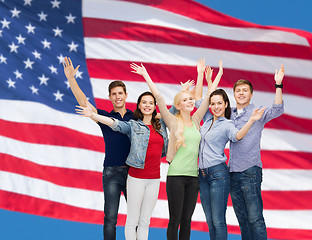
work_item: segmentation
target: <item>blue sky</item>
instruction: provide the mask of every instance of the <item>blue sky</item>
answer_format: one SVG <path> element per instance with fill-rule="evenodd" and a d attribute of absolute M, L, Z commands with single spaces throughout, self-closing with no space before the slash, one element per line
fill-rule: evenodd
<path fill-rule="evenodd" d="M 233 1 L 225 0 L 197 0 L 200 2 L 216 10 L 234 17 L 247 21 L 263 25 L 280 26 L 301 29 L 307 31 L 312 32 L 312 18 L 311 14 L 312 4 L 312 0 L 301 0 L 297 1 L 283 0 L 264 0 L 260 1 L 240 0 Z M 84 239 L 102 239 L 102 225 L 87 224 L 65 221 L 19 213 L 2 210 L 0 210 L 0 239 L 4 240 L 27 239 L 36 240 L 73 239 L 77 240 Z M 150 239 L 165 239 L 165 229 L 151 229 L 150 235 Z M 207 233 L 194 232 L 191 239 L 208 239 Z M 118 228 L 118 235 L 117 239 L 124 239 L 123 228 Z M 238 235 L 231 235 L 229 240 L 234 240 L 239 239 Z"/>
<path fill-rule="evenodd" d="M 301 29 L 312 33 L 312 17 L 311 13 L 312 1 L 308 0 L 301 0 L 297 1 L 287 0 L 264 0 L 260 1 L 240 0 L 233 1 L 225 0 L 196 0 L 199 2 L 215 10 L 231 16 L 237 18 L 250 22 L 256 23 L 261 25 L 278 26 Z"/>

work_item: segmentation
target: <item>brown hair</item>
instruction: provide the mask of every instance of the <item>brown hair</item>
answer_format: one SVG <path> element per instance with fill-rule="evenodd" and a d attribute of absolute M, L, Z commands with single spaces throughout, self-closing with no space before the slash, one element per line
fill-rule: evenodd
<path fill-rule="evenodd" d="M 139 110 L 139 105 L 143 96 L 151 96 L 153 97 L 155 106 L 156 106 L 156 100 L 154 96 L 151 92 L 147 91 L 143 93 L 139 96 L 139 97 L 137 101 L 137 105 L 135 110 L 133 111 L 133 115 L 136 121 L 138 119 L 143 120 L 143 116 L 144 117 L 140 109 Z M 151 124 L 155 130 L 160 130 L 161 126 L 160 122 L 158 118 L 156 118 L 157 113 L 156 109 L 155 109 L 152 114 Z"/>
<path fill-rule="evenodd" d="M 114 88 L 118 87 L 122 87 L 126 95 L 126 93 L 127 93 L 125 84 L 121 81 L 112 81 L 109 85 L 108 87 L 109 95 L 111 95 L 111 90 Z"/>
<path fill-rule="evenodd" d="M 238 80 L 234 85 L 233 88 L 233 92 L 235 92 L 236 87 L 240 85 L 247 84 L 249 86 L 251 94 L 252 92 L 253 94 L 253 87 L 251 83 L 252 82 L 248 82 L 250 81 L 243 79 Z"/>
<path fill-rule="evenodd" d="M 224 101 L 226 105 L 227 102 L 227 106 L 225 110 L 225 117 L 228 119 L 230 119 L 231 114 L 231 110 L 230 103 L 228 96 L 224 90 L 222 89 L 218 89 L 214 91 L 210 94 L 209 101 L 209 106 L 211 103 L 211 97 L 215 95 L 223 96 L 222 97 Z"/>

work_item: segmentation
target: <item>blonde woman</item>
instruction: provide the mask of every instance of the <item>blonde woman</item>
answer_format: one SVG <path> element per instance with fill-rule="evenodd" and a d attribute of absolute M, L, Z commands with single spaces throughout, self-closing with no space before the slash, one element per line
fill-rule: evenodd
<path fill-rule="evenodd" d="M 177 240 L 179 235 L 179 240 L 190 239 L 191 218 L 195 208 L 198 195 L 199 182 L 198 179 L 198 158 L 199 146 L 201 138 L 199 130 L 200 128 L 200 122 L 208 109 L 209 103 L 208 104 L 209 92 L 205 96 L 204 100 L 199 109 L 191 116 L 191 112 L 193 111 L 195 104 L 192 94 L 188 91 L 182 91 L 177 94 L 174 99 L 174 105 L 178 112 L 175 116 L 168 111 L 163 97 L 158 90 L 143 65 L 139 65 L 132 63 L 130 66 L 136 74 L 142 75 L 145 79 L 151 91 L 156 98 L 161 115 L 170 131 L 168 150 L 166 157 L 170 164 L 167 176 L 167 183 L 166 185 L 169 209 L 169 222 L 167 232 L 167 239 L 172 240 Z M 203 78 L 205 67 L 205 62 L 200 60 L 197 67 L 198 73 L 198 78 Z M 215 90 L 218 84 L 220 79 L 216 79 L 212 84 L 210 91 Z M 177 233 L 180 226 L 180 234 Z"/>

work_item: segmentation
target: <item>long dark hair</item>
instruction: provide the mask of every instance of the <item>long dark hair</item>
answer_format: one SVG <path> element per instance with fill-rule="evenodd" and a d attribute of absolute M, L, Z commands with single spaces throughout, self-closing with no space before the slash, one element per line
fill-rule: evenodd
<path fill-rule="evenodd" d="M 210 94 L 209 100 L 209 104 L 211 104 L 211 97 L 215 95 L 223 96 L 222 97 L 224 101 L 226 105 L 227 102 L 227 106 L 225 110 L 225 117 L 228 119 L 230 119 L 231 115 L 231 111 L 230 102 L 228 96 L 224 90 L 222 89 L 218 89 L 214 91 Z"/>
<path fill-rule="evenodd" d="M 153 97 L 155 106 L 156 106 L 156 100 L 154 96 L 151 92 L 147 91 L 143 93 L 138 97 L 136 108 L 133 113 L 135 120 L 139 120 L 137 119 L 143 120 L 143 116 L 144 117 L 140 109 L 139 110 L 139 105 L 143 96 L 151 96 Z M 155 109 L 152 114 L 151 124 L 155 130 L 160 130 L 161 125 L 158 118 L 156 118 L 157 113 L 156 109 Z"/>

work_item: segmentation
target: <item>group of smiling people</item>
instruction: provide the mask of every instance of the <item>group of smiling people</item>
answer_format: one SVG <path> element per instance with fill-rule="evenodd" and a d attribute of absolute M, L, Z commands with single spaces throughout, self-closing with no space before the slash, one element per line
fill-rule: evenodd
<path fill-rule="evenodd" d="M 201 58 L 197 65 L 197 80 L 196 87 L 192 89 L 193 81 L 188 81 L 181 85 L 181 91 L 175 95 L 172 107 L 168 110 L 164 98 L 152 80 L 143 64 L 139 65 L 132 63 L 130 67 L 133 73 L 143 76 L 150 90 L 140 95 L 132 117 L 127 120 L 122 118 L 127 112 L 117 118 L 99 111 L 90 104 L 85 97 L 80 98 L 75 89 L 77 85 L 74 78 L 78 68 L 74 68 L 69 58 L 65 58 L 64 71 L 79 105 L 76 110 L 78 114 L 88 117 L 102 125 L 107 126 L 113 131 L 123 134 L 130 139 L 130 148 L 125 162 L 127 166 L 128 175 L 126 179 L 127 217 L 125 228 L 125 236 L 127 240 L 147 240 L 150 220 L 158 198 L 160 182 L 160 166 L 161 158 L 165 156 L 169 166 L 167 174 L 166 187 L 169 212 L 169 221 L 167 231 L 167 240 L 178 240 L 190 239 L 191 227 L 191 219 L 196 205 L 199 189 L 201 202 L 206 218 L 209 229 L 210 239 L 215 240 L 227 239 L 226 211 L 229 193 L 231 193 L 234 210 L 241 229 L 242 239 L 267 239 L 266 227 L 263 215 L 263 207 L 261 195 L 262 167 L 260 152 L 260 145 L 261 133 L 266 122 L 283 114 L 284 109 L 282 95 L 282 82 L 284 75 L 284 65 L 275 74 L 275 81 L 276 93 L 273 105 L 268 108 L 257 108 L 250 103 L 253 93 L 252 84 L 246 80 L 240 80 L 235 83 L 233 89 L 236 107 L 231 109 L 229 99 L 224 89 L 217 89 L 223 73 L 222 61 L 219 62 L 219 72 L 212 82 L 212 70 Z M 115 81 L 109 88 L 110 99 L 115 107 L 118 103 L 118 91 L 114 99 L 112 93 L 117 89 L 127 95 L 125 86 L 121 81 Z M 230 152 L 229 165 L 226 164 L 227 158 L 224 152 L 225 146 L 230 140 Z M 209 89 L 202 100 L 204 75 Z M 160 114 L 156 112 L 156 101 L 158 106 Z M 105 237 L 105 221 L 109 220 L 104 218 L 104 239 Z M 105 195 L 105 180 L 103 180 L 104 191 Z M 110 200 L 105 196 L 105 202 Z"/>

